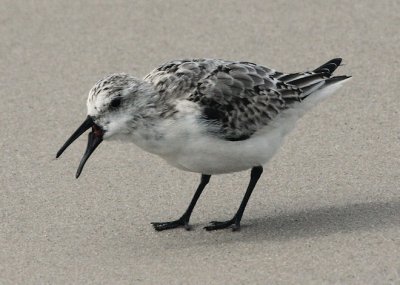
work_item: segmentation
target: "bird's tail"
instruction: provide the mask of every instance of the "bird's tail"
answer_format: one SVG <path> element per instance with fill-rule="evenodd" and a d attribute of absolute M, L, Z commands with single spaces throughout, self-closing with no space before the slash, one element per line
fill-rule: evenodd
<path fill-rule="evenodd" d="M 287 74 L 278 79 L 288 84 L 293 85 L 301 89 L 301 99 L 303 102 L 305 108 L 308 104 L 310 107 L 321 101 L 331 95 L 347 81 L 352 76 L 347 76 L 343 75 L 339 76 L 332 76 L 333 73 L 340 65 L 343 59 L 339 58 L 334 58 L 310 72 Z"/>

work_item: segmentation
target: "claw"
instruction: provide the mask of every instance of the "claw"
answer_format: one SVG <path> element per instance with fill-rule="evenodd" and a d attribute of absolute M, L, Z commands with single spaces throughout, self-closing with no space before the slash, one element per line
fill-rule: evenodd
<path fill-rule="evenodd" d="M 161 231 L 174 228 L 183 227 L 188 231 L 192 229 L 187 220 L 182 218 L 179 219 L 174 221 L 168 222 L 153 222 L 151 223 L 156 231 Z"/>
<path fill-rule="evenodd" d="M 233 231 L 237 231 L 240 230 L 240 223 L 236 221 L 234 219 L 226 221 L 223 222 L 217 221 L 211 221 L 210 224 L 212 225 L 204 227 L 205 230 L 209 231 L 222 229 L 227 228 L 231 226 Z"/>

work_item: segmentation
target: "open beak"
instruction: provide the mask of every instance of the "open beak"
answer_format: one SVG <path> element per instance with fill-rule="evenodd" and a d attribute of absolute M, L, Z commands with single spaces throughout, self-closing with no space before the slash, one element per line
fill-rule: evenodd
<path fill-rule="evenodd" d="M 101 127 L 95 124 L 91 116 L 87 116 L 86 120 L 80 126 L 71 136 L 60 149 L 56 155 L 57 159 L 65 150 L 68 146 L 72 143 L 80 136 L 90 128 L 92 128 L 92 132 L 89 133 L 87 146 L 84 154 L 81 160 L 76 173 L 76 179 L 80 176 L 82 170 L 87 160 L 97 147 L 102 141 L 104 132 Z"/>

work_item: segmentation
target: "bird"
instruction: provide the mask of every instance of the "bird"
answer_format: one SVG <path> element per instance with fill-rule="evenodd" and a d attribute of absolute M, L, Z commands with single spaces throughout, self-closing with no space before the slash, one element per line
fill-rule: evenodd
<path fill-rule="evenodd" d="M 224 221 L 214 221 L 204 228 L 209 231 L 231 228 L 234 232 L 240 229 L 244 211 L 251 195 L 263 171 L 263 167 L 273 156 L 281 146 L 285 137 L 294 127 L 296 122 L 304 113 L 329 96 L 352 77 L 344 75 L 333 76 L 333 72 L 341 65 L 342 58 L 335 58 L 311 71 L 285 73 L 251 62 L 200 58 L 192 59 L 172 60 L 161 65 L 152 71 L 142 79 L 134 77 L 126 73 L 115 73 L 107 76 L 97 82 L 90 90 L 87 101 L 87 117 L 56 154 L 57 159 L 68 146 L 89 129 L 87 146 L 76 172 L 76 178 L 79 177 L 86 162 L 98 145 L 104 141 L 120 140 L 134 143 L 143 150 L 161 157 L 169 164 L 179 169 L 200 174 L 200 182 L 188 207 L 180 218 L 172 221 L 151 223 L 156 231 L 178 228 L 191 229 L 189 221 L 193 210 L 200 196 L 213 175 L 250 170 L 250 181 L 237 211 L 231 219 Z"/>

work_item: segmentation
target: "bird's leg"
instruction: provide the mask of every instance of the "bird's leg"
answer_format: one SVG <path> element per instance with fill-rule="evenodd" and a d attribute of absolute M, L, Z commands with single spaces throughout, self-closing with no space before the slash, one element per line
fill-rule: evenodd
<path fill-rule="evenodd" d="M 252 192 L 256 185 L 263 171 L 263 170 L 262 166 L 256 166 L 258 167 L 253 167 L 251 171 L 251 178 L 245 194 L 240 206 L 238 210 L 232 219 L 224 222 L 212 221 L 210 226 L 206 226 L 205 229 L 208 231 L 221 229 L 226 228 L 232 226 L 233 231 L 236 231 L 240 229 L 240 222 L 242 218 L 245 208 L 252 193 Z"/>
<path fill-rule="evenodd" d="M 208 183 L 210 179 L 211 175 L 202 174 L 200 183 L 191 201 L 189 206 L 185 212 L 178 220 L 167 222 L 153 222 L 152 224 L 155 230 L 160 231 L 179 227 L 183 227 L 187 230 L 191 230 L 191 226 L 189 224 L 189 220 L 192 212 L 196 204 L 196 203 L 205 187 Z"/>

